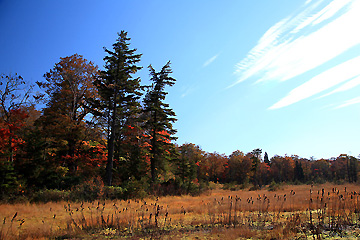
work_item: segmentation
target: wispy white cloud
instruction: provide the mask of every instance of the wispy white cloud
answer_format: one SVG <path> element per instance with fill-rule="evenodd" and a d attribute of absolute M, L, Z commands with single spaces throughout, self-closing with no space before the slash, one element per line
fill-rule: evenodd
<path fill-rule="evenodd" d="M 335 93 L 346 91 L 352 89 L 357 86 L 360 85 L 360 76 L 357 76 L 341 85 L 341 86 L 330 92 L 319 97 L 320 98 L 322 98 L 331 95 Z"/>
<path fill-rule="evenodd" d="M 305 17 L 302 23 L 298 25 L 292 33 L 295 33 L 308 26 L 314 27 L 315 25 L 319 24 L 324 21 L 329 19 L 339 12 L 353 0 L 335 0 L 331 2 L 325 7 L 318 12 L 314 14 L 308 14 L 317 7 L 321 2 L 322 1 L 316 2 L 318 3 L 312 5 L 312 8 L 308 8 L 303 14 Z"/>
<path fill-rule="evenodd" d="M 360 22 L 360 0 L 335 0 L 324 6 L 323 1 L 319 1 L 307 1 L 304 8 L 296 14 L 291 15 L 283 19 L 269 29 L 262 37 L 257 44 L 248 54 L 244 59 L 237 64 L 235 72 L 238 76 L 237 81 L 228 87 L 232 87 L 250 78 L 256 78 L 257 83 L 264 81 L 286 81 L 318 67 L 340 55 L 355 46 L 360 45 L 360 34 L 357 30 L 357 23 Z M 340 82 L 333 76 L 328 76 L 327 80 L 323 80 L 323 75 L 316 76 L 306 83 L 293 90 L 285 97 L 271 107 L 273 109 L 287 106 L 300 100 L 311 96 L 332 86 L 336 82 Z M 305 87 L 316 86 L 323 86 L 313 90 L 305 89 Z M 358 72 L 360 75 L 360 68 L 356 66 Z"/>
<path fill-rule="evenodd" d="M 287 96 L 286 96 L 269 108 L 270 109 L 275 109 L 285 107 L 314 95 L 330 88 L 350 79 L 360 77 L 360 72 L 358 68 L 360 65 L 360 56 L 359 56 L 338 65 L 314 77 L 308 81 L 289 92 Z"/>
<path fill-rule="evenodd" d="M 184 89 L 183 88 L 183 93 L 181 94 L 181 98 L 183 98 L 190 94 L 194 91 L 194 88 L 192 87 L 188 87 Z"/>
<path fill-rule="evenodd" d="M 346 107 L 351 105 L 360 103 L 360 97 L 355 97 L 355 98 L 345 101 L 344 103 L 334 108 L 337 109 L 338 109 Z"/>
<path fill-rule="evenodd" d="M 216 60 L 216 58 L 220 55 L 218 54 L 216 55 L 214 55 L 214 56 L 210 58 L 206 61 L 205 62 L 203 65 L 203 67 L 206 67 L 207 66 Z"/>

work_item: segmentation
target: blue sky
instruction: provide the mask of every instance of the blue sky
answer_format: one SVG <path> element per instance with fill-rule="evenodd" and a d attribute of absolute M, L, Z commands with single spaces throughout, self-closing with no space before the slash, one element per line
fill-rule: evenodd
<path fill-rule="evenodd" d="M 178 120 L 175 125 L 179 144 L 187 142 L 198 144 L 204 151 L 229 154 L 238 149 L 246 153 L 260 147 L 271 156 L 275 155 L 296 154 L 302 157 L 329 158 L 343 153 L 359 156 L 360 112 L 360 33 L 358 24 L 360 20 L 360 0 L 291 0 L 217 1 L 213 0 L 181 1 L 149 1 L 145 0 L 123 1 L 50 1 L 0 0 L 0 73 L 18 73 L 30 82 L 41 80 L 44 73 L 50 70 L 59 59 L 77 53 L 92 61 L 102 69 L 104 53 L 103 47 L 111 48 L 121 30 L 125 30 L 132 39 L 131 46 L 143 54 L 141 64 L 144 68 L 139 73 L 143 83 L 147 85 L 149 77 L 147 67 L 151 63 L 157 71 L 170 59 L 172 63 L 173 75 L 178 81 L 169 91 L 167 101 L 177 114 Z"/>

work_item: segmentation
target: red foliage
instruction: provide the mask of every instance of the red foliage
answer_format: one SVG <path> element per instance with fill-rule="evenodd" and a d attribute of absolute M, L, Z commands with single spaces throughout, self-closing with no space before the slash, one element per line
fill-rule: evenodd
<path fill-rule="evenodd" d="M 28 116 L 28 115 L 24 110 L 20 109 L 14 109 L 9 111 L 8 115 L 10 116 L 8 120 L 9 121 L 4 121 L 0 122 L 0 153 L 5 154 L 7 154 L 12 153 L 14 156 L 17 149 L 18 151 L 19 146 L 23 144 L 25 142 L 19 136 L 19 131 L 24 125 L 24 120 L 29 117 Z"/>
<path fill-rule="evenodd" d="M 90 174 L 95 171 L 100 167 L 104 167 L 106 163 L 107 159 L 107 156 L 106 147 L 100 143 L 94 142 L 83 141 L 82 144 L 81 148 L 72 156 L 70 155 L 66 155 L 61 158 L 67 163 L 74 163 L 78 168 L 79 172 L 83 173 L 84 174 Z"/>

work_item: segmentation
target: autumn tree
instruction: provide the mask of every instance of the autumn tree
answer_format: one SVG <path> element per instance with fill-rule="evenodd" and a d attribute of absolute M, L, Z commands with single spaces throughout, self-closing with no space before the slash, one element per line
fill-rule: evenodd
<path fill-rule="evenodd" d="M 342 154 L 332 160 L 330 169 L 332 173 L 332 176 L 335 181 L 339 181 L 340 180 L 344 181 L 348 180 L 348 161 L 347 154 Z"/>
<path fill-rule="evenodd" d="M 206 153 L 205 156 L 204 160 L 201 162 L 200 167 L 202 173 L 202 177 L 203 179 L 207 179 L 208 181 L 219 182 L 223 182 L 225 181 L 228 168 L 228 159 L 226 155 L 215 152 L 211 153 Z"/>
<path fill-rule="evenodd" d="M 0 79 L 0 146 L 0 197 L 7 193 L 11 192 L 17 188 L 18 177 L 15 169 L 14 169 L 16 157 L 19 148 L 23 146 L 24 141 L 22 132 L 25 121 L 28 116 L 26 108 L 30 107 L 31 103 L 30 99 L 32 86 L 28 86 L 22 77 L 16 74 L 12 75 L 1 74 Z"/>
<path fill-rule="evenodd" d="M 276 155 L 271 158 L 271 171 L 272 179 L 276 181 L 277 182 L 284 182 L 282 181 L 288 182 L 293 181 L 294 177 L 294 173 L 295 163 L 292 157 L 284 155 L 286 156 L 280 156 Z"/>
<path fill-rule="evenodd" d="M 185 188 L 186 192 L 189 193 L 193 182 L 198 180 L 199 168 L 200 164 L 204 159 L 204 152 L 200 148 L 200 147 L 194 144 L 190 143 L 185 143 L 178 148 L 179 154 L 178 160 L 174 162 L 174 172 L 176 176 L 179 180 L 181 185 Z"/>
<path fill-rule="evenodd" d="M 242 184 L 248 182 L 249 180 L 252 163 L 249 155 L 245 155 L 242 151 L 237 150 L 230 154 L 228 162 L 229 166 L 228 179 L 228 181 L 234 181 L 238 183 L 238 184 Z"/>
<path fill-rule="evenodd" d="M 97 118 L 99 123 L 103 124 L 107 137 L 107 143 L 108 155 L 106 169 L 106 184 L 110 186 L 112 184 L 115 149 L 116 142 L 124 135 L 124 130 L 129 124 L 131 118 L 135 118 L 140 110 L 140 105 L 139 100 L 141 93 L 140 78 L 134 78 L 133 75 L 142 68 L 136 65 L 140 60 L 141 54 L 136 54 L 136 49 L 130 49 L 130 39 L 125 31 L 121 31 L 118 35 L 116 42 L 112 45 L 113 49 L 111 50 L 104 48 L 107 55 L 104 57 L 105 65 L 105 70 L 101 71 L 100 77 L 94 83 L 99 92 L 99 97 L 92 100 L 92 105 L 93 113 Z"/>
<path fill-rule="evenodd" d="M 168 104 L 164 102 L 167 93 L 165 90 L 165 86 L 173 86 L 176 80 L 170 76 L 172 72 L 169 61 L 161 70 L 160 72 L 156 72 L 154 68 L 150 65 L 149 68 L 151 78 L 152 86 L 150 86 L 144 100 L 144 112 L 146 116 L 145 128 L 149 137 L 150 146 L 151 178 L 153 184 L 156 181 L 158 176 L 158 170 L 163 169 L 170 157 L 170 151 L 173 145 L 170 141 L 177 138 L 173 136 L 177 131 L 173 128 L 173 124 L 176 120 L 174 111 L 170 108 Z"/>
<path fill-rule="evenodd" d="M 359 164 L 358 159 L 352 156 L 348 156 L 348 178 L 350 183 L 355 182 L 357 182 L 358 178 L 358 171 L 359 167 L 358 166 Z"/>
<path fill-rule="evenodd" d="M 71 173 L 76 172 L 78 164 L 75 157 L 76 153 L 80 148 L 83 141 L 86 137 L 85 117 L 90 113 L 88 106 L 88 99 L 96 97 L 97 91 L 92 82 L 98 77 L 98 67 L 88 60 L 77 54 L 61 58 L 50 71 L 44 74 L 45 81 L 36 83 L 45 90 L 46 96 L 45 95 L 46 106 L 43 110 L 43 114 L 39 121 L 45 134 L 44 135 L 48 142 L 50 148 L 56 149 L 54 153 L 60 161 L 64 162 L 64 165 L 69 168 Z"/>
<path fill-rule="evenodd" d="M 86 107 L 89 98 L 96 96 L 96 89 L 92 82 L 98 77 L 98 67 L 86 59 L 82 55 L 76 54 L 71 55 L 71 56 L 60 58 L 60 61 L 48 72 L 44 74 L 45 82 L 37 82 L 38 85 L 45 89 L 45 91 L 48 97 L 47 108 L 56 108 L 60 114 L 65 115 L 77 124 L 81 122 L 90 111 Z"/>
<path fill-rule="evenodd" d="M 350 156 L 346 154 L 341 154 L 341 155 L 331 161 L 330 171 L 331 169 L 332 175 L 334 180 L 346 180 L 349 182 L 355 182 L 357 181 L 358 169 L 358 159 L 352 156 Z"/>
<path fill-rule="evenodd" d="M 312 174 L 311 167 L 312 161 L 308 160 L 310 159 L 302 158 L 297 158 L 296 161 L 298 161 L 302 168 L 304 177 L 304 182 L 310 181 L 312 178 Z"/>
<path fill-rule="evenodd" d="M 313 161 L 311 162 L 312 178 L 313 181 L 326 181 L 330 179 L 331 177 L 330 168 L 330 164 L 329 160 L 323 159 L 318 159 L 320 160 Z M 295 173 L 295 175 L 297 170 L 295 164 L 295 170 L 294 168 Z"/>
<path fill-rule="evenodd" d="M 115 157 L 114 165 L 113 184 L 118 185 L 123 184 L 121 185 L 131 184 L 135 181 L 142 182 L 140 183 L 146 185 L 148 181 L 149 177 L 150 167 L 150 158 L 148 149 L 149 145 L 148 140 L 141 125 L 141 121 L 137 123 L 134 118 L 123 130 L 122 133 L 122 137 L 116 143 L 117 149 Z M 140 117 L 136 120 L 141 120 Z"/>
<path fill-rule="evenodd" d="M 0 138 L 1 150 L 2 154 L 5 154 L 10 162 L 14 162 L 14 156 L 17 146 L 23 141 L 18 136 L 18 130 L 22 127 L 24 119 L 26 119 L 27 115 L 24 107 L 31 105 L 31 91 L 34 86 L 28 86 L 24 80 L 19 74 L 10 75 L 1 74 L 0 77 L 1 78 L 0 85 L 0 134 L 1 134 Z"/>

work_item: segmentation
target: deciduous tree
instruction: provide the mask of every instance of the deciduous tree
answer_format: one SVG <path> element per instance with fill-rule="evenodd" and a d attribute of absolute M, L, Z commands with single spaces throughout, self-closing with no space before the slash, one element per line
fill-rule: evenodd
<path fill-rule="evenodd" d="M 11 192 L 16 190 L 18 186 L 18 178 L 15 167 L 16 154 L 19 149 L 23 145 L 24 141 L 22 137 L 23 133 L 23 127 L 25 123 L 25 119 L 29 117 L 25 108 L 31 104 L 30 99 L 32 86 L 28 86 L 24 80 L 20 75 L 8 75 L 2 74 L 0 77 L 1 81 L 0 82 L 0 197 Z"/>
<path fill-rule="evenodd" d="M 46 106 L 43 110 L 43 114 L 39 120 L 43 130 L 44 135 L 49 143 L 50 148 L 56 149 L 55 153 L 59 161 L 62 161 L 66 167 L 68 167 L 71 173 L 75 173 L 77 169 L 77 159 L 75 156 L 82 143 L 85 138 L 86 127 L 85 126 L 85 118 L 90 112 L 87 106 L 90 98 L 96 97 L 97 91 L 92 82 L 98 77 L 99 72 L 98 68 L 91 62 L 87 60 L 80 55 L 76 54 L 67 57 L 61 58 L 50 71 L 44 74 L 45 81 L 36 83 L 45 90 L 46 94 L 45 98 Z"/>
<path fill-rule="evenodd" d="M 245 155 L 242 151 L 236 150 L 229 157 L 229 163 L 228 161 L 229 166 L 228 177 L 228 181 L 235 181 L 239 184 L 242 184 L 249 181 L 250 174 L 251 168 L 252 163 L 249 155 Z"/>
<path fill-rule="evenodd" d="M 13 75 L 8 75 L 2 74 L 0 77 L 1 81 L 0 82 L 0 137 L 1 151 L 3 155 L 7 157 L 10 162 L 14 162 L 14 153 L 18 145 L 22 143 L 22 139 L 18 135 L 18 131 L 23 125 L 25 120 L 28 116 L 25 111 L 25 107 L 31 104 L 30 98 L 31 94 L 32 86 L 28 86 L 24 80 L 21 76 L 17 74 Z"/>
<path fill-rule="evenodd" d="M 179 153 L 179 157 L 175 163 L 174 169 L 175 175 L 179 178 L 180 182 L 189 194 L 189 192 L 192 184 L 194 180 L 198 180 L 198 175 L 200 163 L 204 160 L 204 153 L 199 147 L 194 144 L 190 143 L 182 144 L 178 149 Z"/>

